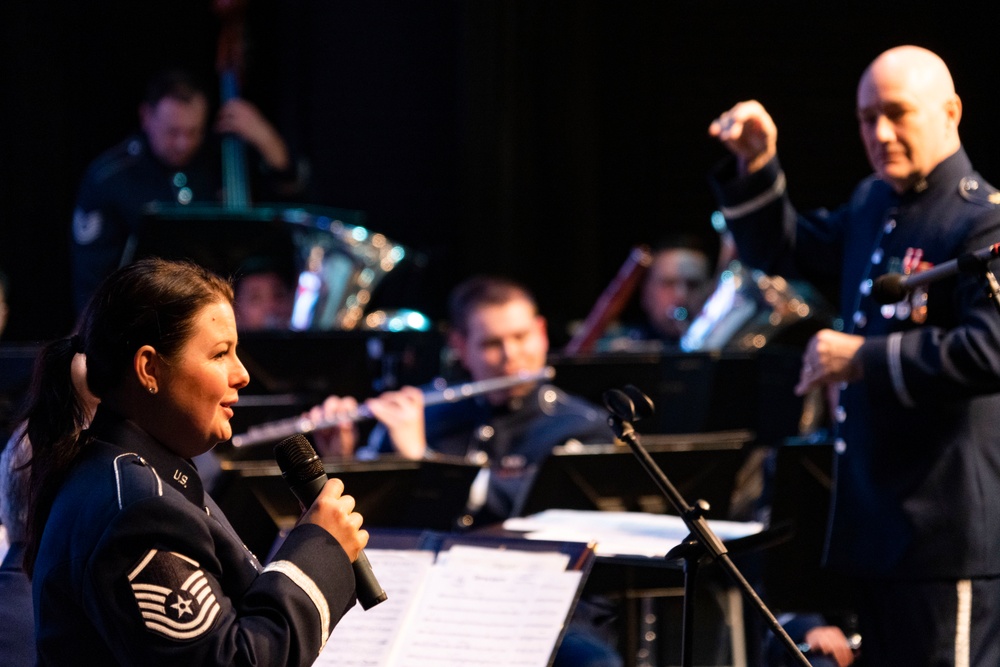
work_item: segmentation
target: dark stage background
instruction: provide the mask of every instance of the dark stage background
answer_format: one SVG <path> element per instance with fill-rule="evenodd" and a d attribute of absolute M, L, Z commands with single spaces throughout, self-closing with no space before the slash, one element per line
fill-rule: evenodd
<path fill-rule="evenodd" d="M 937 50 L 951 66 L 965 104 L 963 139 L 981 173 L 1000 184 L 996 129 L 996 7 L 982 3 L 748 3 L 485 0 L 362 2 L 250 0 L 250 51 L 246 96 L 260 105 L 312 165 L 312 181 L 301 202 L 367 210 L 369 226 L 425 256 L 421 281 L 386 287 L 386 303 L 416 307 L 440 319 L 448 287 L 475 271 L 495 271 L 522 279 L 537 291 L 558 344 L 569 320 L 583 318 L 634 244 L 652 241 L 667 229 L 707 231 L 712 202 L 704 174 L 724 152 L 705 133 L 711 118 L 740 99 L 757 97 L 770 109 L 780 129 L 779 148 L 800 206 L 839 203 L 867 170 L 854 123 L 853 92 L 861 69 L 885 47 L 913 42 Z M 10 275 L 12 316 L 5 340 L 32 340 L 64 335 L 73 324 L 69 300 L 68 231 L 77 183 L 87 162 L 135 128 L 137 104 L 147 77 L 164 65 L 179 64 L 211 73 L 218 26 L 207 1 L 7 0 L 0 4 L 0 267 Z"/>

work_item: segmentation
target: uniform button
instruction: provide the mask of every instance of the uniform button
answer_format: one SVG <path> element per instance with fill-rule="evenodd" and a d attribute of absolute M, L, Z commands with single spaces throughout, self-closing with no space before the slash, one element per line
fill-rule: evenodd
<path fill-rule="evenodd" d="M 844 454 L 847 448 L 846 443 L 842 438 L 835 439 L 834 449 L 837 454 Z"/>
<path fill-rule="evenodd" d="M 142 146 L 141 142 L 137 140 L 134 140 L 129 143 L 127 147 L 127 151 L 129 155 L 135 156 L 140 154 L 142 150 Z"/>
<path fill-rule="evenodd" d="M 894 229 L 897 223 L 895 219 L 890 219 L 885 223 L 883 231 L 886 234 L 890 234 Z"/>
<path fill-rule="evenodd" d="M 843 423 L 846 419 L 846 409 L 842 406 L 838 405 L 835 410 L 834 416 L 837 423 Z"/>
<path fill-rule="evenodd" d="M 186 175 L 182 172 L 178 172 L 174 174 L 172 181 L 174 186 L 178 188 L 182 188 L 187 184 L 187 180 Z"/>
<path fill-rule="evenodd" d="M 872 289 L 873 283 L 872 279 L 867 279 L 862 281 L 859 288 L 859 292 L 863 295 L 866 296 L 870 295 Z"/>
<path fill-rule="evenodd" d="M 871 263 L 875 265 L 880 264 L 884 256 L 884 250 L 881 248 L 877 248 L 872 254 L 871 259 Z"/>
<path fill-rule="evenodd" d="M 482 442 L 485 442 L 491 439 L 495 435 L 495 431 L 493 427 L 489 425 L 483 425 L 477 429 L 476 434 L 477 439 Z"/>
<path fill-rule="evenodd" d="M 179 203 L 183 205 L 189 204 L 193 198 L 193 194 L 191 190 L 187 187 L 183 187 L 178 191 L 177 198 Z"/>
<path fill-rule="evenodd" d="M 880 312 L 883 318 L 890 319 L 894 316 L 895 312 L 895 304 L 887 304 L 882 306 L 881 307 Z"/>
<path fill-rule="evenodd" d="M 862 328 L 867 324 L 867 318 L 864 312 L 859 310 L 854 313 L 853 318 L 854 323 L 857 327 Z"/>

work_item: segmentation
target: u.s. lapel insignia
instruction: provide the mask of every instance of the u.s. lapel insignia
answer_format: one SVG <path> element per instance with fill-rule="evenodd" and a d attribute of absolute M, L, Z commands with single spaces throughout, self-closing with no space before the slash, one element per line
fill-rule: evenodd
<path fill-rule="evenodd" d="M 172 640 L 183 641 L 198 638 L 210 630 L 219 614 L 221 607 L 210 582 L 196 561 L 178 553 L 150 550 L 128 577 L 146 629 Z"/>

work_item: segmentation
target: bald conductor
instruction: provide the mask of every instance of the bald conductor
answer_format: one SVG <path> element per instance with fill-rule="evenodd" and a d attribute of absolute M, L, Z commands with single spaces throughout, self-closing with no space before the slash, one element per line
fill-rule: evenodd
<path fill-rule="evenodd" d="M 712 175 L 716 196 L 744 260 L 757 269 L 811 282 L 841 307 L 843 331 L 822 330 L 813 337 L 804 353 L 797 393 L 824 386 L 832 399 L 835 422 L 835 485 L 825 558 L 827 565 L 853 576 L 859 587 L 859 613 L 866 665 L 999 665 L 1000 659 L 1000 316 L 983 288 L 984 274 L 960 274 L 914 289 L 899 303 L 879 304 L 872 297 L 873 281 L 886 273 L 915 273 L 1000 241 L 1000 194 L 974 170 L 958 136 L 962 107 L 946 64 L 936 54 L 917 46 L 900 46 L 880 54 L 861 75 L 857 90 L 857 114 L 862 142 L 873 171 L 840 208 L 802 213 L 793 208 L 777 153 L 777 127 L 759 101 L 740 102 L 711 123 L 709 130 L 733 155 Z"/>

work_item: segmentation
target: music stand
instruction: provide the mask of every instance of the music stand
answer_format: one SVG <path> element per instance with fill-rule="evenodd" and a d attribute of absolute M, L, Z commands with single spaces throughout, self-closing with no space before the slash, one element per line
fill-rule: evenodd
<path fill-rule="evenodd" d="M 373 461 L 324 462 L 326 473 L 342 480 L 348 493 L 356 499 L 358 510 L 364 517 L 366 527 L 411 528 L 434 530 L 452 530 L 465 511 L 471 485 L 482 467 L 459 457 L 439 457 L 434 460 L 416 461 L 387 456 Z M 223 464 L 223 471 L 213 495 L 245 543 L 258 555 L 267 554 L 280 530 L 293 526 L 301 514 L 299 504 L 274 461 L 230 461 Z"/>
<path fill-rule="evenodd" d="M 248 260 L 264 258 L 283 273 L 300 276 L 300 289 L 296 296 L 296 309 L 292 318 L 295 329 L 348 330 L 362 326 L 364 313 L 372 300 L 372 293 L 390 271 L 412 256 L 409 250 L 362 226 L 366 215 L 361 211 L 335 208 L 262 205 L 247 209 L 233 208 L 217 205 L 154 204 L 147 205 L 138 233 L 122 257 L 124 262 L 147 256 L 191 260 L 221 275 L 238 279 Z"/>
<path fill-rule="evenodd" d="M 150 256 L 176 260 L 190 260 L 222 276 L 238 278 L 250 258 L 265 258 L 285 273 L 295 276 L 301 268 L 294 229 L 281 219 L 273 209 L 229 209 L 219 206 L 204 205 L 192 206 L 151 205 L 143 216 L 131 255 L 126 255 L 125 262 Z"/>
<path fill-rule="evenodd" d="M 803 401 L 792 390 L 798 380 L 802 352 L 778 346 L 754 352 L 707 351 L 686 353 L 676 350 L 653 353 L 617 353 L 571 356 L 550 355 L 550 362 L 556 370 L 559 387 L 599 404 L 606 387 L 630 384 L 644 387 L 658 406 L 657 412 L 636 426 L 641 434 L 688 434 L 744 429 L 754 432 L 757 443 L 770 444 L 798 434 Z"/>
<path fill-rule="evenodd" d="M 831 442 L 800 444 L 788 444 L 777 448 L 771 507 L 770 523 L 773 527 L 790 530 L 790 539 L 770 548 L 763 558 L 762 576 L 769 603 L 776 609 L 787 612 L 815 612 L 844 617 L 854 611 L 856 600 L 851 583 L 846 577 L 821 567 L 832 487 L 832 470 L 833 454 Z"/>
<path fill-rule="evenodd" d="M 36 359 L 42 349 L 42 345 L 5 343 L 0 346 L 0 450 L 16 427 L 31 381 L 32 374 Z"/>
<path fill-rule="evenodd" d="M 626 447 L 613 445 L 562 446 L 554 448 L 552 453 L 540 466 L 530 489 L 518 514 L 526 516 L 548 509 L 565 509 L 615 511 L 639 511 L 658 514 L 675 512 L 651 479 L 635 474 L 635 455 Z M 716 433 L 647 436 L 643 442 L 657 464 L 670 471 L 675 484 L 687 496 L 706 500 L 711 506 L 710 517 L 726 519 L 736 476 L 745 456 L 745 449 L 754 439 L 749 431 L 729 431 Z"/>

